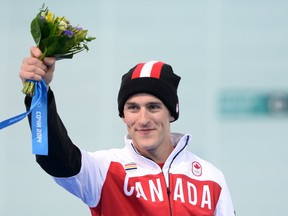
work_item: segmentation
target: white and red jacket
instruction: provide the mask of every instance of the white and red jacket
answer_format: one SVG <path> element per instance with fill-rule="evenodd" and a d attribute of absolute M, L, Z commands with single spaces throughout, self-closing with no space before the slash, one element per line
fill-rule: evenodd
<path fill-rule="evenodd" d="M 37 156 L 37 161 L 46 172 L 53 176 L 56 182 L 64 188 L 79 198 L 88 205 L 93 216 L 103 215 L 108 216 L 154 216 L 152 215 L 174 216 L 234 216 L 234 210 L 229 191 L 222 172 L 206 161 L 201 159 L 187 150 L 187 145 L 191 139 L 191 135 L 171 134 L 175 148 L 166 161 L 162 168 L 155 162 L 139 154 L 133 146 L 132 141 L 127 135 L 125 139 L 126 144 L 124 148 L 98 151 L 92 153 L 81 150 L 75 145 L 71 141 L 64 126 L 57 113 L 54 96 L 50 89 L 48 95 L 49 102 L 48 113 L 48 126 L 49 156 Z M 29 103 L 27 99 L 26 103 L 29 108 Z"/>
<path fill-rule="evenodd" d="M 176 140 L 175 148 L 161 169 L 158 164 L 151 160 L 140 155 L 133 146 L 131 140 L 126 137 L 126 146 L 122 149 L 114 149 L 89 153 L 82 151 L 82 164 L 80 172 L 76 175 L 68 178 L 55 178 L 56 182 L 81 199 L 89 206 L 93 215 L 141 215 L 150 216 L 154 215 L 205 216 L 232 216 L 234 213 L 230 195 L 223 174 L 211 164 L 203 160 L 186 150 L 187 145 L 191 137 L 188 135 L 172 134 L 173 140 Z"/>

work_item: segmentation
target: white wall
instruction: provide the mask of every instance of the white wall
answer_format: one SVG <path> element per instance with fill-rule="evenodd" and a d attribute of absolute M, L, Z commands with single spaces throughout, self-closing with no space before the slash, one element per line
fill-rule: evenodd
<path fill-rule="evenodd" d="M 189 149 L 201 157 L 213 163 L 225 173 L 238 215 L 255 216 L 283 215 L 288 187 L 286 183 L 288 178 L 287 167 L 287 116 L 279 117 L 248 117 L 223 119 L 219 112 L 218 101 L 220 92 L 225 89 L 268 91 L 288 91 L 288 59 L 287 26 L 288 16 L 286 9 L 288 5 L 286 1 L 271 1 L 185 0 L 177 1 L 167 0 L 149 1 L 107 0 L 58 1 L 46 0 L 46 5 L 58 15 L 64 15 L 74 24 L 79 24 L 88 29 L 91 35 L 95 35 L 98 39 L 90 44 L 90 52 L 78 54 L 71 60 L 57 61 L 57 69 L 52 87 L 56 95 L 58 110 L 74 142 L 86 150 L 92 150 L 123 146 L 123 139 L 126 129 L 117 114 L 116 98 L 121 76 L 137 63 L 155 59 L 164 61 L 172 65 L 175 72 L 182 76 L 179 92 L 181 111 L 179 120 L 172 125 L 173 131 L 193 134 L 193 144 Z M 77 199 L 59 187 L 40 169 L 31 153 L 31 139 L 27 119 L 19 123 L 0 131 L 0 215 L 56 215 L 89 215 L 89 209 Z M 0 58 L 1 64 L 0 93 L 2 100 L 0 110 L 0 121 L 24 111 L 22 88 L 18 75 L 21 62 L 24 56 L 29 55 L 29 49 L 34 43 L 30 34 L 30 23 L 42 5 L 42 1 L 28 0 L 24 1 L 8 0 L 0 0 L 1 31 L 0 36 L 1 47 Z"/>

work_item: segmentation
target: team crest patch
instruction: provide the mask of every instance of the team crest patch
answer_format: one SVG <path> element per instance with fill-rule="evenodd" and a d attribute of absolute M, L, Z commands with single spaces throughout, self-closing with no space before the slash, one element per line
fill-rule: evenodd
<path fill-rule="evenodd" d="M 201 176 L 202 174 L 202 167 L 199 162 L 195 161 L 193 162 L 192 163 L 192 173 L 196 176 Z"/>
<path fill-rule="evenodd" d="M 127 171 L 129 170 L 133 170 L 137 169 L 137 164 L 135 162 L 132 162 L 128 163 L 124 165 L 124 169 Z"/>

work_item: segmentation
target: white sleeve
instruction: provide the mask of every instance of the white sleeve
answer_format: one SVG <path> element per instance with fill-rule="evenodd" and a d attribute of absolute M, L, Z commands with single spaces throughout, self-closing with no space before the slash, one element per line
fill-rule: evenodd
<path fill-rule="evenodd" d="M 90 207 L 96 207 L 100 199 L 102 187 L 104 183 L 106 176 L 110 163 L 105 156 L 104 152 L 100 153 L 101 152 L 90 153 L 84 152 L 86 151 L 81 151 L 82 155 L 82 163 L 80 172 L 76 175 L 71 177 L 65 178 L 61 178 L 53 177 L 56 183 L 68 191 L 82 200 L 86 204 Z"/>
<path fill-rule="evenodd" d="M 234 209 L 231 196 L 226 182 L 224 176 L 222 176 L 222 178 L 221 187 L 222 187 L 220 195 L 215 211 L 214 215 L 217 216 L 234 216 L 236 215 Z"/>

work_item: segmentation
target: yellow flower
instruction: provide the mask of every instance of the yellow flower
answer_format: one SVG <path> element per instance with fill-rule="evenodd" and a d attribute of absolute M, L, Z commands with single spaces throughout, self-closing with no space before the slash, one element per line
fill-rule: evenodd
<path fill-rule="evenodd" d="M 54 22 L 54 14 L 51 12 L 49 10 L 45 17 L 46 21 L 49 22 Z"/>
<path fill-rule="evenodd" d="M 57 16 L 57 19 L 60 20 L 65 20 L 65 17 L 61 16 Z"/>
<path fill-rule="evenodd" d="M 58 16 L 57 18 L 58 20 L 66 22 L 68 25 L 69 21 L 63 16 Z"/>

